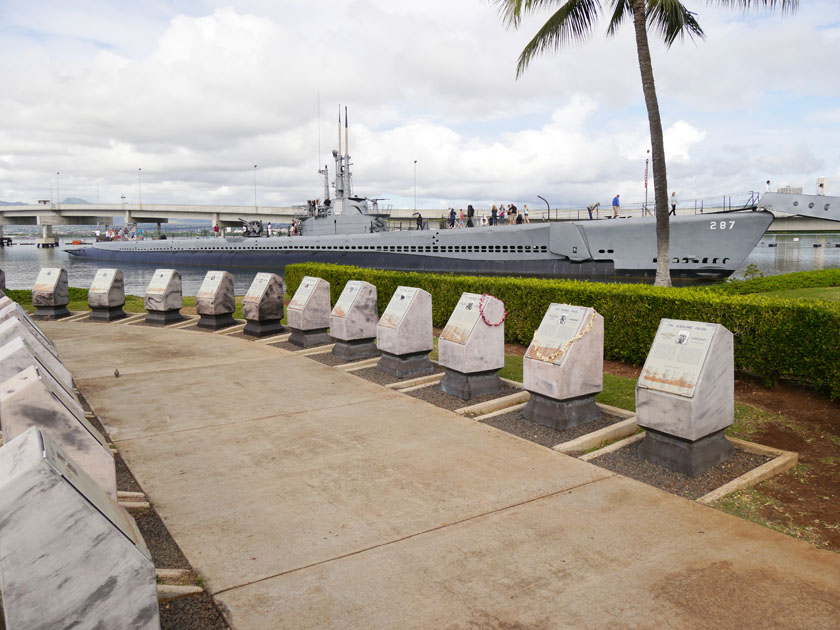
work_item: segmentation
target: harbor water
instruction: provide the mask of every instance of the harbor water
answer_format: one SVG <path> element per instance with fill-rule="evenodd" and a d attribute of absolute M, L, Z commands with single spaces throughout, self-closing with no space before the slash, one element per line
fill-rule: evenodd
<path fill-rule="evenodd" d="M 825 233 L 766 234 L 732 277 L 742 279 L 749 268 L 766 276 L 792 272 L 834 268 L 840 268 L 840 232 Z M 104 265 L 74 259 L 59 248 L 36 249 L 34 242 L 21 240 L 9 247 L 0 248 L 0 268 L 5 271 L 7 287 L 13 289 L 31 289 L 41 267 L 62 267 L 68 270 L 70 286 L 86 288 L 90 287 L 97 269 Z M 126 294 L 143 295 L 155 270 L 155 266 L 121 264 L 120 269 L 124 272 Z M 209 268 L 188 266 L 177 269 L 182 275 L 182 289 L 184 295 L 195 296 Z M 244 295 L 256 274 L 255 270 L 230 269 L 234 276 L 235 291 L 237 295 Z M 261 270 L 283 275 L 283 268 Z"/>

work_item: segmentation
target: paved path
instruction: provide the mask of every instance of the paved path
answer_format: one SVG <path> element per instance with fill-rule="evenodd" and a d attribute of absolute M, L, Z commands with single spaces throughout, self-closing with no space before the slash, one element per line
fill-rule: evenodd
<path fill-rule="evenodd" d="M 236 630 L 280 628 L 739 628 L 840 628 L 840 556 L 604 470 L 307 359 L 253 342 L 206 333 L 106 324 L 56 322 L 43 326 L 168 528 Z"/>

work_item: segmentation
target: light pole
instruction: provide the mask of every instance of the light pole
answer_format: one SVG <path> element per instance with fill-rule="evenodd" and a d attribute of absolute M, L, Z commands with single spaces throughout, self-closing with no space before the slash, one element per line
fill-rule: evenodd
<path fill-rule="evenodd" d="M 647 215 L 648 211 L 648 168 L 650 152 L 648 148 L 646 157 L 644 177 L 645 197 L 644 214 Z"/>
<path fill-rule="evenodd" d="M 138 189 L 139 205 L 142 205 L 142 195 L 141 178 L 141 174 L 142 168 L 138 168 Z"/>
<path fill-rule="evenodd" d="M 57 196 L 56 203 L 60 205 L 60 197 L 59 178 L 60 172 L 56 172 L 56 198 Z"/>
<path fill-rule="evenodd" d="M 258 208 L 257 199 L 257 186 L 256 182 L 257 170 L 258 165 L 256 163 L 254 166 L 254 199 L 255 209 Z"/>
<path fill-rule="evenodd" d="M 417 208 L 417 189 L 416 170 L 417 160 L 414 160 L 414 209 L 416 212 Z"/>

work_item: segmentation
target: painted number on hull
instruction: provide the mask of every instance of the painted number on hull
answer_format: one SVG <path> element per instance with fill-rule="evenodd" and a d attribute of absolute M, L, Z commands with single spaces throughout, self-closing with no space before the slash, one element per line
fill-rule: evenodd
<path fill-rule="evenodd" d="M 710 229 L 715 230 L 719 229 L 720 230 L 733 229 L 735 224 L 734 220 L 728 221 L 724 220 L 722 221 L 714 221 L 710 222 Z"/>

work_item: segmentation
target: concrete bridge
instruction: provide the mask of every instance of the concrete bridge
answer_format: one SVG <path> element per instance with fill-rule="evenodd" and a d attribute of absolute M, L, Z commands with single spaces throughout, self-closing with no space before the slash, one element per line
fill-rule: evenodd
<path fill-rule="evenodd" d="M 38 240 L 39 246 L 53 247 L 59 243 L 53 235 L 52 226 L 65 225 L 112 225 L 121 220 L 127 223 L 153 223 L 159 225 L 174 220 L 205 220 L 211 225 L 218 224 L 220 228 L 241 226 L 241 219 L 285 224 L 304 211 L 304 206 L 237 206 L 213 205 L 104 203 L 96 204 L 59 204 L 43 202 L 37 204 L 0 206 L 0 238 L 3 238 L 3 227 L 9 225 L 39 225 L 43 227 L 42 236 Z M 769 231 L 838 231 L 837 222 L 796 216 L 780 212 Z M 420 212 L 424 219 L 434 220 L 447 216 L 447 208 L 390 209 L 391 222 L 399 226 L 414 223 L 414 212 Z M 531 221 L 588 219 L 586 209 L 559 209 L 531 208 L 530 215 Z M 622 207 L 622 216 L 642 216 L 644 212 L 640 203 Z M 681 204 L 677 209 L 678 214 L 696 214 L 698 210 L 696 204 Z M 732 208 L 706 206 L 705 212 L 709 213 Z M 476 214 L 489 216 L 489 210 L 479 207 Z M 610 212 L 603 212 L 600 216 L 606 216 Z"/>

